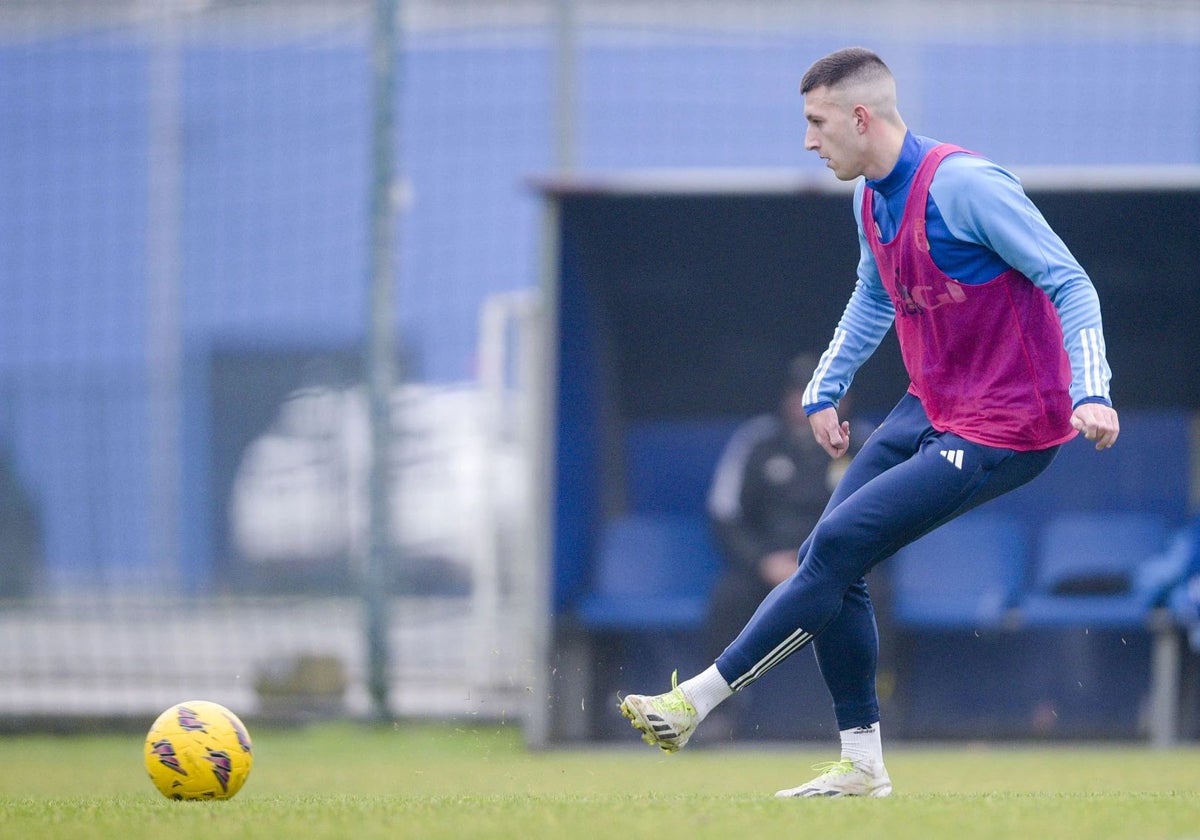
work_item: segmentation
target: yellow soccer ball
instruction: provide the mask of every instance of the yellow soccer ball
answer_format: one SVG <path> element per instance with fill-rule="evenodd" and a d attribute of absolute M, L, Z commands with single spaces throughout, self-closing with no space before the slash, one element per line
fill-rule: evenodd
<path fill-rule="evenodd" d="M 163 712 L 155 721 L 146 737 L 144 748 L 145 767 L 156 788 L 166 797 L 177 800 L 222 800 L 231 798 L 242 788 L 250 773 L 253 762 L 252 744 L 246 728 L 236 715 L 220 704 L 201 699 L 177 704 Z"/>

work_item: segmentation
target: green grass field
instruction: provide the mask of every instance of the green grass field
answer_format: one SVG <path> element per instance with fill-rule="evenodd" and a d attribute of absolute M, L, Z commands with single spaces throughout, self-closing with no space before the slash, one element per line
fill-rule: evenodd
<path fill-rule="evenodd" d="M 255 768 L 243 791 L 232 802 L 169 802 L 152 787 L 142 767 L 140 735 L 0 737 L 0 835 L 7 837 L 136 840 L 143 838 L 534 838 L 691 838 L 876 837 L 897 840 L 940 838 L 1200 838 L 1200 748 L 1161 752 L 1136 747 L 892 746 L 887 761 L 897 794 L 885 800 L 773 800 L 772 791 L 808 779 L 810 764 L 835 757 L 832 750 L 784 747 L 760 749 L 698 749 L 667 757 L 631 738 L 629 747 L 528 752 L 516 727 L 465 728 L 424 726 L 376 728 L 345 724 L 286 730 L 254 729 Z"/>

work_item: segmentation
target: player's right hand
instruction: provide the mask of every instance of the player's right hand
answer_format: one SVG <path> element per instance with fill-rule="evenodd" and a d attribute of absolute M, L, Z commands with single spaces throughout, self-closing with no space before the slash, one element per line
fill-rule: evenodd
<path fill-rule="evenodd" d="M 831 407 L 814 412 L 808 418 L 818 444 L 833 458 L 839 458 L 848 451 L 850 440 L 850 425 L 848 421 L 839 421 L 837 410 Z"/>

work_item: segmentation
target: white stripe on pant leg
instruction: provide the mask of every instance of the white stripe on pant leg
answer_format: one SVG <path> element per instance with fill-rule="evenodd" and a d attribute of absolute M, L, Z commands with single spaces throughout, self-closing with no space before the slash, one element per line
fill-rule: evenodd
<path fill-rule="evenodd" d="M 802 647 L 812 639 L 812 634 L 802 629 L 798 629 L 778 645 L 744 674 L 730 683 L 730 687 L 736 691 L 750 684 L 772 667 Z"/>
<path fill-rule="evenodd" d="M 796 636 L 795 634 L 754 665 L 750 670 L 731 685 L 734 690 L 739 690 L 755 681 L 769 670 L 805 645 L 812 638 L 811 634 L 799 631 L 800 636 Z"/>

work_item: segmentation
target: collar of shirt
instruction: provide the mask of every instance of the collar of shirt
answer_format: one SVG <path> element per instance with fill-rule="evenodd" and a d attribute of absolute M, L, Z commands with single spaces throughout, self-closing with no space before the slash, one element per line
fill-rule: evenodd
<path fill-rule="evenodd" d="M 903 214 L 909 191 L 918 166 L 928 151 L 938 145 L 939 141 L 916 135 L 908 130 L 903 141 L 900 155 L 892 170 L 883 178 L 865 181 L 865 185 L 876 193 L 877 199 L 873 203 L 873 214 L 883 241 L 890 242 L 894 237 Z"/>

